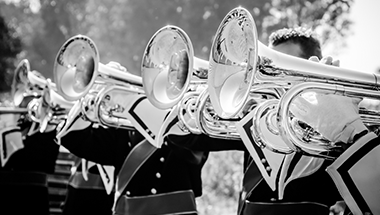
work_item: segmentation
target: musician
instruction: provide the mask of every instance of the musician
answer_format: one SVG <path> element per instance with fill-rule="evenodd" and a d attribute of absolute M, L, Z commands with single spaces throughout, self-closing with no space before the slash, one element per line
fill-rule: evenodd
<path fill-rule="evenodd" d="M 80 158 L 77 158 L 75 163 L 76 163 L 71 176 L 70 176 L 67 188 L 67 192 L 64 204 L 63 210 L 63 214 L 67 215 L 82 214 L 87 213 L 112 214 L 112 208 L 114 197 L 114 189 L 107 193 L 106 189 L 96 165 L 89 165 L 92 163 Z"/>
<path fill-rule="evenodd" d="M 19 114 L 1 114 L 1 122 L 8 122 L 0 128 L 1 133 L 2 155 L 2 167 L 0 171 L 0 187 L 2 199 L 1 204 L 1 212 L 7 211 L 10 214 L 49 214 L 49 199 L 47 175 L 54 173 L 56 160 L 59 152 L 59 147 L 55 142 L 55 131 L 49 131 L 45 133 L 36 132 L 30 135 L 26 135 L 33 123 L 27 123 L 20 125 L 16 122 L 19 120 Z"/>
<path fill-rule="evenodd" d="M 81 159 L 76 162 L 76 168 L 69 180 L 65 202 L 63 210 L 63 214 L 71 215 L 80 214 L 112 214 L 112 208 L 114 200 L 114 191 L 109 194 L 106 191 L 99 172 L 96 166 L 86 167 L 88 162 L 95 162 L 104 165 L 110 165 L 115 167 L 115 176 L 120 170 L 124 160 L 132 148 L 131 137 L 131 133 L 124 129 L 108 128 L 103 127 L 96 124 L 86 122 L 79 118 L 73 125 L 65 136 L 60 139 L 60 144 Z M 135 140 L 132 145 L 136 145 L 139 140 Z M 83 158 L 86 165 L 82 163 Z M 84 174 L 83 170 L 88 172 Z"/>
<path fill-rule="evenodd" d="M 39 126 L 31 122 L 19 123 L 20 118 L 20 114 L 16 113 L 0 113 L 0 164 L 0 214 L 49 214 L 47 174 L 54 172 L 55 162 L 58 155 L 58 145 L 54 142 L 55 132 L 40 133 L 32 128 L 33 124 L 37 129 Z M 22 44 L 14 29 L 0 16 L 0 44 L 1 48 L 0 63 L 0 96 L 1 102 L 6 103 L 4 99 L 11 89 L 10 82 L 12 80 L 9 76 L 15 73 L 10 72 L 14 67 L 13 63 L 18 53 L 22 52 Z"/>
<path fill-rule="evenodd" d="M 156 148 L 143 138 L 141 134 L 135 130 L 129 130 L 113 128 L 105 128 L 101 126 L 93 127 L 90 123 L 78 118 L 73 125 L 70 132 L 61 138 L 61 144 L 71 152 L 78 156 L 103 165 L 111 165 L 115 167 L 115 174 L 117 176 L 115 200 L 113 209 L 113 213 L 118 215 L 161 214 L 197 214 L 195 202 L 195 197 L 200 196 L 202 191 L 200 172 L 208 156 L 208 152 L 191 151 L 177 146 L 167 141 L 163 144 L 161 148 Z M 86 212 L 92 211 L 89 207 Z"/>
<path fill-rule="evenodd" d="M 307 157 L 297 153 L 290 159 L 285 159 L 289 163 L 283 166 L 289 166 L 287 178 L 293 178 L 292 174 L 298 174 L 303 177 L 295 176 L 293 180 L 289 180 L 283 191 L 282 198 L 279 198 L 278 191 L 271 190 L 264 180 L 259 182 L 246 198 L 246 200 L 241 207 L 242 209 L 242 214 L 274 214 L 278 213 L 285 214 L 325 214 L 329 213 L 329 207 L 342 199 L 333 181 L 325 170 L 332 162 L 320 159 Z M 312 31 L 301 28 L 294 28 L 290 29 L 281 29 L 271 34 L 269 38 L 269 47 L 275 50 L 298 57 L 315 61 L 322 59 L 321 63 L 333 65 L 339 65 L 339 61 L 333 61 L 331 57 L 322 58 L 321 48 L 319 42 Z M 294 173 L 296 169 L 304 164 L 303 172 Z"/>
<path fill-rule="evenodd" d="M 304 158 L 301 154 L 297 154 L 288 164 L 291 168 L 301 164 L 307 160 L 310 165 L 304 168 L 311 168 L 310 175 L 301 178 L 297 178 L 288 183 L 281 199 L 279 197 L 278 190 L 273 191 L 263 179 L 257 166 L 249 155 L 246 150 L 240 148 L 242 144 L 240 141 L 230 141 L 230 145 L 224 140 L 215 140 L 205 135 L 181 135 L 171 134 L 167 136 L 170 141 L 193 150 L 225 150 L 231 149 L 242 150 L 246 151 L 244 165 L 245 173 L 243 181 L 243 190 L 241 194 L 241 200 L 239 204 L 238 214 L 306 214 L 325 214 L 329 213 L 329 207 L 342 199 L 337 189 L 332 180 L 325 170 L 331 163 L 311 158 Z M 322 56 L 319 42 L 308 32 L 303 31 L 300 27 L 295 29 L 283 29 L 271 35 L 270 40 L 270 47 L 279 51 L 307 59 L 313 56 L 318 56 L 311 60 L 317 60 Z M 322 63 L 338 65 L 339 61 L 333 61 L 332 58 L 323 58 Z M 303 50 L 313 49 L 314 51 L 303 52 Z M 268 161 L 262 160 L 264 163 Z"/>
<path fill-rule="evenodd" d="M 379 181 L 378 160 L 380 139 L 375 133 L 370 131 L 364 124 L 360 117 L 358 105 L 361 99 L 347 97 L 334 94 L 316 94 L 315 97 L 316 102 L 312 102 L 308 99 L 302 96 L 297 97 L 294 104 L 291 107 L 291 112 L 299 119 L 307 123 L 330 140 L 337 146 L 341 148 L 339 157 L 326 169 L 334 180 L 345 201 L 343 201 L 331 208 L 330 214 L 339 214 L 348 206 L 352 213 L 355 214 L 380 214 L 380 208 L 378 204 L 379 194 L 378 185 Z M 332 123 L 330 119 L 335 119 Z"/>

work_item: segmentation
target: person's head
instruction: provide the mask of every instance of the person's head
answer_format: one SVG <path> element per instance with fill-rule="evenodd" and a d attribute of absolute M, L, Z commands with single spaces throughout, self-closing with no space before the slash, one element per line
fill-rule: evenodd
<path fill-rule="evenodd" d="M 273 49 L 280 52 L 298 57 L 305 58 L 303 59 L 308 59 L 312 56 L 317 56 L 320 60 L 322 57 L 320 42 L 316 37 L 311 30 L 306 29 L 304 28 L 299 27 L 295 28 L 286 28 L 280 29 L 272 33 L 269 37 L 269 42 L 268 46 Z"/>

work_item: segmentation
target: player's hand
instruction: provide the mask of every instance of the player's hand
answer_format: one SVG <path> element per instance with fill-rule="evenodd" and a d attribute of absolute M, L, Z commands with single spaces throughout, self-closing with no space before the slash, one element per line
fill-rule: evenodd
<path fill-rule="evenodd" d="M 341 141 L 347 143 L 354 137 L 354 135 L 366 129 L 366 128 L 360 118 L 358 111 L 358 104 L 361 100 L 343 96 L 332 94 L 305 93 L 305 94 L 298 96 L 290 106 L 290 110 L 296 118 L 308 124 L 328 139 L 333 142 Z"/>

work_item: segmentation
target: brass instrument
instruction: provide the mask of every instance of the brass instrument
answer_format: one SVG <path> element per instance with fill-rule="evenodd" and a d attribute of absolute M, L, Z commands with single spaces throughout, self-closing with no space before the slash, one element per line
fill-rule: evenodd
<path fill-rule="evenodd" d="M 28 114 L 32 117 L 32 121 L 38 121 L 40 124 L 40 132 L 44 132 L 49 124 L 58 125 L 64 121 L 67 117 L 68 113 L 74 104 L 74 102 L 66 100 L 61 96 L 54 90 L 54 85 L 49 78 L 47 81 L 47 85 L 41 98 L 37 100 L 37 99 L 33 100 L 29 103 L 30 105 L 30 109 L 34 111 Z"/>
<path fill-rule="evenodd" d="M 137 89 L 133 90 L 132 88 L 127 88 L 119 86 L 111 86 L 103 88 L 99 92 L 95 99 L 94 112 L 95 116 L 100 124 L 111 127 L 115 127 L 127 129 L 133 129 L 134 125 L 123 115 L 125 111 L 128 111 L 120 101 L 124 99 L 128 94 L 133 95 L 138 91 Z M 140 94 L 144 94 L 141 91 Z"/>
<path fill-rule="evenodd" d="M 160 29 L 152 36 L 145 49 L 142 61 L 141 71 L 143 80 L 143 86 L 147 96 L 151 103 L 158 108 L 162 109 L 166 109 L 178 104 L 179 101 L 188 90 L 197 86 L 206 84 L 204 80 L 194 80 L 193 75 L 198 77 L 203 76 L 207 76 L 208 66 L 208 62 L 195 57 L 191 41 L 187 34 L 181 29 L 179 27 L 168 25 Z"/>
<path fill-rule="evenodd" d="M 134 125 L 132 123 L 124 114 L 127 110 L 123 105 L 126 100 L 125 97 L 129 95 L 136 95 L 137 89 L 135 90 L 117 85 L 109 86 L 111 85 L 94 84 L 87 94 L 81 99 L 75 102 L 73 107 L 68 114 L 66 122 L 59 127 L 57 135 L 58 139 L 64 136 L 68 133 L 70 128 L 79 116 L 86 121 L 102 125 L 108 127 L 113 127 L 127 129 L 134 129 Z"/>
<path fill-rule="evenodd" d="M 224 40 L 227 34 L 224 31 L 224 23 L 222 22 L 217 31 L 215 39 L 211 49 L 210 60 L 209 58 L 210 66 L 210 70 L 207 81 L 208 87 L 199 93 L 195 106 L 195 111 L 194 116 L 197 127 L 201 132 L 216 138 L 229 139 L 240 139 L 240 135 L 236 130 L 235 123 L 239 121 L 246 113 L 243 111 L 237 112 L 233 115 L 228 115 L 221 111 L 218 112 L 218 106 L 214 106 L 213 97 L 209 97 L 216 88 L 210 87 L 214 84 L 220 84 L 219 79 L 227 76 L 234 71 L 241 70 L 245 64 L 243 63 L 240 65 L 234 61 L 244 61 L 247 56 L 244 56 L 244 53 L 238 53 L 238 51 L 229 49 L 225 53 L 218 55 L 218 52 L 221 48 L 216 45 L 217 39 Z M 279 99 L 284 92 L 282 88 L 272 84 L 265 84 L 258 87 L 251 91 L 250 99 L 255 100 L 254 104 L 261 100 L 262 96 Z M 229 65 L 228 67 L 224 65 L 223 73 L 220 72 L 216 73 L 216 67 L 215 58 Z M 231 20 L 238 22 L 243 22 L 245 21 L 238 16 L 227 16 L 224 20 Z M 226 101 L 230 106 L 232 102 L 228 97 L 224 98 L 220 97 L 218 101 L 222 102 Z M 240 109 L 244 106 L 246 106 L 251 103 L 251 101 L 241 100 Z"/>
<path fill-rule="evenodd" d="M 209 61 L 210 63 L 210 68 L 208 82 L 210 98 L 217 114 L 224 118 L 231 118 L 239 114 L 247 99 L 253 94 L 267 94 L 274 98 L 280 98 L 284 92 L 283 87 L 279 83 L 273 82 L 261 82 L 258 84 L 255 79 L 255 74 L 258 74 L 260 69 L 259 65 L 261 58 L 258 57 L 262 48 L 257 40 L 257 33 L 255 24 L 249 11 L 241 7 L 239 7 L 230 11 L 224 18 L 220 24 L 217 31 L 212 44 Z"/>
<path fill-rule="evenodd" d="M 276 121 L 277 113 L 277 108 L 279 101 L 278 99 L 269 99 L 257 105 L 253 110 L 253 125 L 251 130 L 253 139 L 256 144 L 260 147 L 269 149 L 271 151 L 284 154 L 289 154 L 295 151 L 287 145 L 282 139 L 278 130 Z"/>
<path fill-rule="evenodd" d="M 240 135 L 236 129 L 236 123 L 242 119 L 250 111 L 255 110 L 256 106 L 267 100 L 261 97 L 265 95 L 271 98 L 278 98 L 279 94 L 277 94 L 275 90 L 271 89 L 272 86 L 268 85 L 261 85 L 262 89 L 260 88 L 256 89 L 256 91 L 252 91 L 251 99 L 244 103 L 244 107 L 245 109 L 240 112 L 239 115 L 229 118 L 222 118 L 217 114 L 211 101 L 210 102 L 209 90 L 206 88 L 201 92 L 197 99 L 195 103 L 195 116 L 194 116 L 196 124 L 200 131 L 212 137 L 222 139 L 229 139 L 240 140 Z M 276 151 L 284 153 L 289 153 L 290 149 L 285 149 Z M 275 149 L 268 144 L 268 148 Z"/>
<path fill-rule="evenodd" d="M 22 114 L 27 113 L 27 109 L 25 108 L 20 108 L 6 105 L 2 104 L 0 104 L 1 105 L 0 108 L 0 114 Z"/>
<path fill-rule="evenodd" d="M 259 42 L 258 39 L 254 20 L 248 10 L 238 7 L 228 13 L 220 25 L 212 47 L 210 56 L 209 87 L 210 99 L 218 115 L 226 117 L 232 117 L 238 114 L 250 94 L 257 91 L 265 85 L 279 92 L 277 99 L 281 98 L 278 105 L 266 103 L 272 116 L 277 112 L 277 120 L 272 120 L 269 130 L 280 135 L 288 147 L 284 149 L 269 141 L 261 143 L 285 153 L 295 150 L 318 156 L 325 156 L 320 152 L 325 152 L 331 149 L 331 143 L 325 144 L 326 140 L 315 131 L 302 129 L 297 120 L 292 120 L 288 110 L 289 104 L 297 93 L 293 93 L 297 88 L 302 86 L 302 93 L 309 90 L 322 89 L 327 93 L 336 93 L 352 97 L 379 98 L 378 83 L 380 76 L 376 74 L 372 74 L 335 67 L 287 55 L 271 49 Z M 361 116 L 372 121 L 377 121 L 379 115 L 378 111 L 366 111 L 360 109 Z M 268 114 L 259 113 L 253 120 L 260 120 Z M 309 137 L 302 139 L 305 135 Z M 314 85 L 318 83 L 318 88 Z M 257 125 L 258 121 L 253 123 Z M 313 141 L 305 141 L 305 139 Z"/>
<path fill-rule="evenodd" d="M 69 114 L 79 114 L 84 116 L 85 120 L 101 124 L 106 126 L 127 128 L 131 128 L 131 122 L 122 114 L 125 110 L 121 104 L 127 95 L 132 94 L 144 94 L 141 77 L 129 73 L 126 68 L 115 62 L 111 62 L 105 65 L 99 62 L 99 52 L 94 42 L 89 37 L 82 35 L 78 35 L 71 38 L 64 43 L 58 53 L 55 61 L 54 70 L 54 80 L 56 81 L 58 93 L 68 100 L 80 102 L 81 106 L 77 111 L 73 111 Z M 75 120 L 76 116 L 71 116 L 67 119 Z M 69 125 L 73 122 L 66 122 L 65 125 Z M 62 128 L 63 130 L 68 129 L 67 126 Z"/>
<path fill-rule="evenodd" d="M 208 71 L 208 62 L 195 57 L 192 44 L 190 39 L 186 32 L 177 26 L 167 25 L 158 30 L 151 38 L 147 45 L 143 56 L 141 69 L 142 73 L 143 87 L 150 102 L 156 107 L 162 109 L 168 109 L 178 104 L 179 108 L 178 115 L 181 120 L 190 131 L 195 133 L 199 133 L 198 129 L 188 124 L 184 113 L 189 113 L 192 117 L 195 111 L 193 108 L 197 97 L 202 90 L 206 85 L 206 79 Z"/>
<path fill-rule="evenodd" d="M 338 151 L 340 147 L 333 142 L 322 137 L 317 138 L 308 132 L 305 132 L 299 128 L 299 124 L 292 119 L 290 110 L 290 105 L 295 98 L 301 94 L 309 92 L 329 94 L 338 94 L 354 98 L 367 98 L 380 99 L 380 92 L 375 89 L 351 86 L 351 84 L 345 86 L 337 84 L 314 82 L 304 82 L 296 85 L 289 89 L 283 96 L 279 102 L 277 111 L 278 129 L 282 137 L 289 146 L 295 151 L 299 151 L 311 155 L 328 159 L 335 159 L 339 154 L 329 153 L 334 150 Z M 366 109 L 360 107 L 359 112 L 360 116 L 366 126 L 370 127 L 373 126 L 380 126 L 379 118 L 380 112 Z"/>
<path fill-rule="evenodd" d="M 45 131 L 48 124 L 57 124 L 64 120 L 65 114 L 56 115 L 55 110 L 60 108 L 67 112 L 71 108 L 72 104 L 61 97 L 54 91 L 56 89 L 56 85 L 44 77 L 36 71 L 31 71 L 29 61 L 26 58 L 17 65 L 13 78 L 11 91 L 12 101 L 12 107 L 3 108 L 0 112 L 5 113 L 17 113 L 21 114 L 21 120 L 31 121 L 39 123 L 41 133 Z"/>
<path fill-rule="evenodd" d="M 135 87 L 142 86 L 142 82 L 141 77 L 129 73 L 122 67 L 118 68 L 100 63 L 99 58 L 99 51 L 92 39 L 83 35 L 77 35 L 67 40 L 59 50 L 55 60 L 54 69 L 54 80 L 57 85 L 57 92 L 69 101 L 76 101 L 80 99 L 89 92 L 95 83 L 98 83 L 106 85 L 119 85 L 128 88 L 131 86 Z M 140 88 L 137 93 L 141 92 Z"/>
<path fill-rule="evenodd" d="M 200 94 L 195 104 L 195 114 L 194 118 L 196 119 L 195 122 L 197 126 L 201 132 L 215 138 L 224 139 L 230 139 L 239 140 L 240 136 L 236 129 L 235 123 L 240 119 L 239 117 L 232 119 L 224 119 L 218 116 L 215 111 L 210 101 L 209 93 L 206 87 Z"/>
<path fill-rule="evenodd" d="M 24 114 L 28 113 L 28 109 L 26 105 L 20 106 L 26 96 L 37 97 L 41 96 L 45 81 L 44 77 L 36 72 L 31 72 L 30 67 L 29 61 L 27 59 L 23 59 L 18 65 L 15 70 L 11 87 L 11 100 L 9 105 L 0 107 L 0 113 L 13 113 Z"/>
<path fill-rule="evenodd" d="M 142 69 L 143 85 L 148 98 L 153 105 L 162 109 L 170 108 L 175 105 L 178 105 L 178 117 L 184 128 L 195 134 L 204 133 L 217 138 L 239 139 L 240 138 L 234 127 L 234 121 L 221 119 L 215 112 L 212 107 L 208 98 L 207 87 L 208 62 L 199 59 L 193 56 L 193 47 L 191 41 L 186 33 L 178 27 L 169 25 L 158 30 L 149 41 L 144 53 L 142 65 Z"/>

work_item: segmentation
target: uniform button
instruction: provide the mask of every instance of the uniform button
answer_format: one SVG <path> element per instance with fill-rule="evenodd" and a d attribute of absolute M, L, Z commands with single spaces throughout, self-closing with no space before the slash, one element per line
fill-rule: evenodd
<path fill-rule="evenodd" d="M 262 164 L 263 163 L 266 163 L 266 159 L 262 158 L 264 159 L 261 159 Z"/>
<path fill-rule="evenodd" d="M 271 167 L 267 166 L 266 169 L 266 171 L 269 171 L 267 172 L 271 171 Z"/>
<path fill-rule="evenodd" d="M 165 140 L 164 145 L 168 145 L 167 140 L 166 142 Z"/>
<path fill-rule="evenodd" d="M 156 173 L 156 176 L 157 178 L 161 178 L 161 174 L 160 173 Z"/>
<path fill-rule="evenodd" d="M 278 199 L 272 198 L 271 197 L 270 201 L 276 201 Z"/>
<path fill-rule="evenodd" d="M 130 191 L 127 191 L 126 194 L 128 197 L 130 195 Z"/>
<path fill-rule="evenodd" d="M 151 192 L 152 194 L 156 194 L 157 192 L 157 190 L 153 188 L 152 187 Z"/>
<path fill-rule="evenodd" d="M 164 156 L 163 158 L 162 156 L 160 159 L 161 162 L 164 162 L 165 160 Z"/>

